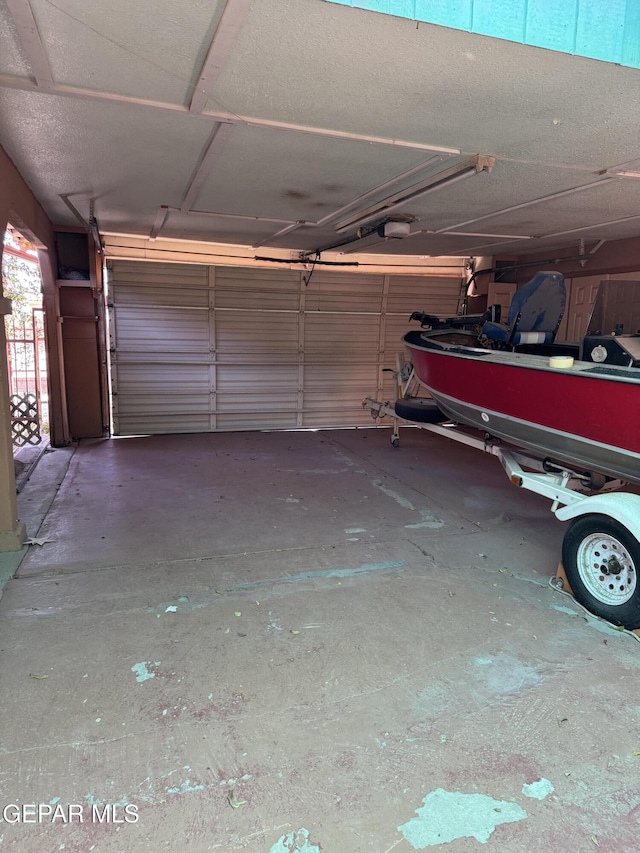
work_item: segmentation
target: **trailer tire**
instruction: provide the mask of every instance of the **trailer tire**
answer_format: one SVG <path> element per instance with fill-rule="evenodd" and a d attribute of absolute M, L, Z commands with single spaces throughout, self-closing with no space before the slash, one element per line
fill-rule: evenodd
<path fill-rule="evenodd" d="M 447 417 L 442 413 L 433 399 L 416 397 L 405 397 L 396 401 L 394 406 L 396 415 L 406 420 L 422 423 L 440 423 L 446 421 Z"/>
<path fill-rule="evenodd" d="M 628 629 L 640 628 L 640 583 L 637 578 L 640 567 L 640 544 L 626 527 L 606 515 L 590 514 L 574 519 L 564 537 L 562 548 L 563 567 L 576 600 L 592 613 L 612 623 Z"/>

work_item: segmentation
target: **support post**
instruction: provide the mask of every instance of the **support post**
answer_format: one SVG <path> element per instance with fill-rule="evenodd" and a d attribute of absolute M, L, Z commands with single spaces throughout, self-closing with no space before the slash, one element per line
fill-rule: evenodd
<path fill-rule="evenodd" d="M 11 313 L 11 300 L 0 295 L 0 552 L 17 551 L 21 549 L 26 537 L 26 529 L 24 523 L 18 520 L 17 513 L 16 486 L 11 433 L 10 402 L 5 324 L 4 317 Z"/>

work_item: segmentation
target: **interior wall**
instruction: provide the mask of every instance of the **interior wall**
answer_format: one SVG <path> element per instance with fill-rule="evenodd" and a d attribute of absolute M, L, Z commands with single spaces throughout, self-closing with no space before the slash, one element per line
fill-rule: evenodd
<path fill-rule="evenodd" d="M 539 259 L 539 266 L 530 266 L 514 271 L 519 286 L 529 281 L 537 271 L 545 269 L 558 271 L 564 274 L 567 291 L 567 299 L 564 317 L 557 336 L 558 341 L 580 343 L 585 333 L 600 281 L 613 280 L 640 280 L 640 237 L 622 240 L 605 242 L 585 261 L 575 260 L 575 256 L 588 253 L 598 245 L 591 240 L 582 250 L 576 244 L 554 251 L 554 260 L 548 261 L 552 256 L 550 252 L 518 257 L 515 263 L 529 264 Z"/>
<path fill-rule="evenodd" d="M 579 255 L 586 254 L 598 244 L 593 240 L 586 243 L 586 248 L 581 251 L 579 245 L 575 243 L 567 247 L 549 252 L 518 257 L 516 263 L 530 263 L 538 260 L 542 264 L 537 268 L 533 266 L 515 271 L 519 285 L 530 280 L 535 272 L 542 269 L 553 269 L 562 272 L 565 278 L 614 274 L 634 273 L 640 270 L 640 238 L 629 238 L 624 240 L 610 241 L 604 242 L 590 258 L 583 262 L 575 260 L 563 260 L 563 258 L 574 258 Z M 547 262 L 550 257 L 554 259 L 552 263 Z"/>

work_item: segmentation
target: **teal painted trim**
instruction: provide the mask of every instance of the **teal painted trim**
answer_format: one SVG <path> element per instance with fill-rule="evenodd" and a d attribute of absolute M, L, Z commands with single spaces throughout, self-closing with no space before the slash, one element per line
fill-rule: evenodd
<path fill-rule="evenodd" d="M 474 0 L 473 7 L 473 13 L 472 32 L 480 34 L 517 42 L 523 42 L 526 26 L 526 3 L 509 0 Z"/>
<path fill-rule="evenodd" d="M 640 0 L 327 0 L 325 1 L 465 31 L 505 40 L 636 68 L 640 68 Z"/>
<path fill-rule="evenodd" d="M 640 68 L 640 3 L 632 4 L 628 2 L 626 11 L 623 40 L 622 45 L 621 64 L 627 66 Z"/>
<path fill-rule="evenodd" d="M 470 30 L 472 22 L 472 10 L 473 0 L 416 0 L 415 7 L 415 19 L 457 29 Z M 353 6 L 357 5 L 357 0 L 354 0 Z"/>
<path fill-rule="evenodd" d="M 565 0 L 561 2 L 554 0 L 529 0 L 524 38 L 522 43 L 553 50 L 572 54 L 576 52 L 576 29 L 578 17 L 578 0 Z"/>
<path fill-rule="evenodd" d="M 603 3 L 590 1 L 581 4 L 576 33 L 576 54 L 585 55 L 606 61 L 619 63 L 621 61 L 627 0 L 608 0 L 606 7 Z"/>

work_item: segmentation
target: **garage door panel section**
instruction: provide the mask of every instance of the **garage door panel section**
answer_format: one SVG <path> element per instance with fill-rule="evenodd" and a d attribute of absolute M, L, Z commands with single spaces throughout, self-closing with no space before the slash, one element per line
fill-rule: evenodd
<path fill-rule="evenodd" d="M 119 434 L 145 434 L 159 432 L 182 432 L 207 431 L 210 426 L 209 403 L 209 371 L 207 367 L 190 365 L 188 370 L 176 365 L 126 365 L 120 368 L 118 375 L 118 393 L 117 400 L 119 427 Z"/>
<path fill-rule="evenodd" d="M 297 398 L 298 367 L 293 365 L 252 365 L 250 369 L 243 365 L 227 365 L 219 374 L 217 387 L 216 414 L 217 428 L 223 430 L 254 429 L 280 429 L 295 428 L 297 424 Z"/>
<path fill-rule="evenodd" d="M 143 434 L 161 432 L 187 432 L 210 429 L 211 360 L 209 319 L 208 272 L 205 267 L 137 262 L 113 262 L 109 280 L 113 430 L 115 434 Z"/>
<path fill-rule="evenodd" d="M 233 308 L 242 310 L 245 314 L 244 320 L 247 325 L 263 321 L 262 312 L 271 310 L 290 311 L 298 311 L 300 294 L 300 272 L 288 270 L 266 270 L 250 268 L 215 267 L 215 308 Z"/>
<path fill-rule="evenodd" d="M 140 308 L 129 308 L 122 306 L 114 310 L 114 321 L 120 354 L 149 353 L 206 353 L 209 349 L 209 322 L 208 311 L 189 311 L 182 309 L 160 308 L 156 309 Z"/>
<path fill-rule="evenodd" d="M 415 311 L 421 311 L 439 316 L 448 316 L 455 315 L 458 310 L 458 304 L 462 294 L 462 274 L 445 277 L 430 277 L 426 287 L 424 278 L 413 276 L 405 276 L 395 275 L 390 277 L 389 293 L 386 306 L 386 313 L 404 315 L 408 324 L 410 314 Z"/>
<path fill-rule="evenodd" d="M 378 378 L 378 369 L 376 364 L 357 364 L 353 362 L 346 365 L 305 365 L 305 378 L 304 409 L 302 423 L 305 428 L 339 427 L 372 425 L 370 414 L 362 406 L 363 397 L 370 393 L 375 395 Z"/>
<path fill-rule="evenodd" d="M 260 365 L 266 363 L 291 362 L 297 363 L 298 357 L 299 318 L 297 312 L 266 311 L 249 317 L 242 311 L 216 308 L 215 322 L 217 358 L 219 364 L 233 364 Z"/>
<path fill-rule="evenodd" d="M 121 284 L 113 290 L 114 299 L 120 307 L 128 306 L 138 308 L 146 307 L 152 310 L 164 308 L 208 309 L 206 284 L 206 280 L 198 286 L 174 287 L 155 285 L 151 283 L 147 285 Z"/>
<path fill-rule="evenodd" d="M 180 395 L 189 398 L 206 397 L 209 392 L 209 366 L 192 364 L 181 365 L 168 363 L 164 364 L 137 363 L 120 366 L 118 376 L 118 389 L 120 397 L 151 397 L 162 398 L 162 406 L 167 407 L 167 398 Z"/>
<path fill-rule="evenodd" d="M 343 364 L 347 369 L 350 362 L 377 363 L 379 338 L 379 315 L 351 315 L 319 313 L 310 312 L 305 315 L 305 337 L 304 344 L 305 364 L 330 363 Z"/>
<path fill-rule="evenodd" d="M 360 273 L 356 275 L 341 273 L 320 272 L 314 271 L 306 291 L 305 306 L 308 312 L 320 311 L 341 313 L 346 312 L 360 313 L 365 312 L 379 315 L 381 311 L 384 283 L 384 277 L 380 275 L 371 275 Z"/>

